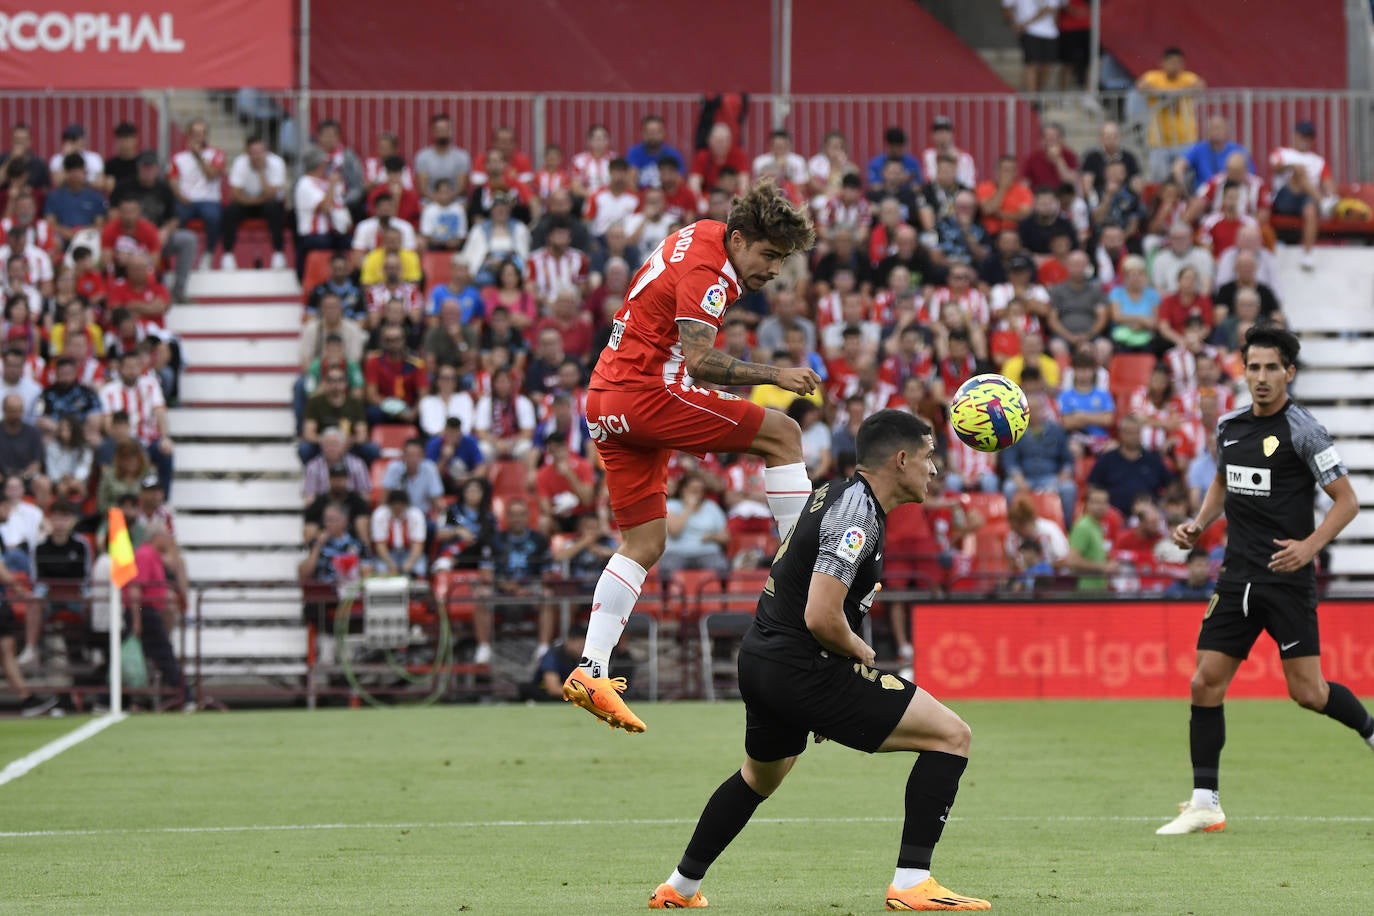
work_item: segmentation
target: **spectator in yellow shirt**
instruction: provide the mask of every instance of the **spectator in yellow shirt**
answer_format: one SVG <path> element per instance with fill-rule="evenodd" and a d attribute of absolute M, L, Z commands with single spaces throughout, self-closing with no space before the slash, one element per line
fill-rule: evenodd
<path fill-rule="evenodd" d="M 748 400 L 765 408 L 771 408 L 786 412 L 791 406 L 794 400 L 804 400 L 819 406 L 823 406 L 822 394 L 819 388 L 809 395 L 799 396 L 785 389 L 769 384 L 760 384 L 753 387 Z M 786 349 L 778 349 L 772 352 L 774 364 L 780 368 L 786 368 L 795 365 Z"/>
<path fill-rule="evenodd" d="M 1045 384 L 1052 391 L 1057 391 L 1060 387 L 1061 369 L 1057 361 L 1045 353 L 1043 339 L 1039 333 L 1028 333 L 1021 337 L 1021 353 L 1009 358 L 1001 367 L 1000 373 L 1020 386 L 1024 367 L 1028 365 L 1038 365 Z"/>
<path fill-rule="evenodd" d="M 1206 88 L 1205 81 L 1197 74 L 1186 69 L 1183 52 L 1175 46 L 1164 50 L 1159 68 L 1150 70 L 1140 76 L 1136 84 L 1137 90 L 1144 94 L 1150 115 L 1147 143 L 1149 148 L 1149 176 L 1151 181 L 1162 181 L 1169 176 L 1173 160 L 1184 155 L 1198 139 L 1198 129 L 1193 97 Z"/>
<path fill-rule="evenodd" d="M 360 285 L 366 288 L 382 282 L 384 278 L 384 262 L 388 254 L 395 254 L 400 258 L 401 281 L 419 284 L 422 279 L 422 269 L 420 257 L 416 252 L 403 249 L 401 232 L 394 228 L 384 229 L 382 246 L 369 252 L 363 259 L 360 270 Z"/>

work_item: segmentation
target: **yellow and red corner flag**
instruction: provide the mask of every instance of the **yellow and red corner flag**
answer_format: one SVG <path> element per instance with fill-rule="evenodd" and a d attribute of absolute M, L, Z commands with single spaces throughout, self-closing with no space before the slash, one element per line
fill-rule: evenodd
<path fill-rule="evenodd" d="M 108 519 L 108 547 L 111 560 L 111 579 L 116 588 L 122 588 L 134 579 L 137 573 L 137 567 L 131 542 L 127 530 L 123 512 L 116 508 L 110 508 Z"/>

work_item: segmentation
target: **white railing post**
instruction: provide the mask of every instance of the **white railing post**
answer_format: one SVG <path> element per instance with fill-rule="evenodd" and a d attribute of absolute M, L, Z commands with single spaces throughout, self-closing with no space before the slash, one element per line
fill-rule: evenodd
<path fill-rule="evenodd" d="M 536 94 L 531 97 L 531 119 L 530 132 L 533 162 L 542 169 L 544 151 L 548 141 L 547 116 L 547 97 L 542 94 Z M 564 151 L 564 162 L 570 161 L 573 151 Z"/>

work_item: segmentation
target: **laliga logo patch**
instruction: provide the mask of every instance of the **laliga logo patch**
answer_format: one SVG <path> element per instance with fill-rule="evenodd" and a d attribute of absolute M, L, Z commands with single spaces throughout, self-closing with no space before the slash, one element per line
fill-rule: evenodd
<path fill-rule="evenodd" d="M 843 533 L 835 550 L 836 555 L 851 562 L 856 562 L 862 552 L 865 541 L 865 535 L 862 529 L 858 527 L 851 527 Z"/>
<path fill-rule="evenodd" d="M 1279 441 L 1277 437 L 1272 435 L 1265 438 L 1262 442 L 1263 453 L 1266 458 L 1271 457 L 1279 446 Z"/>
<path fill-rule="evenodd" d="M 725 309 L 726 295 L 724 288 L 715 284 L 706 291 L 701 304 L 702 309 L 713 317 L 719 317 Z"/>

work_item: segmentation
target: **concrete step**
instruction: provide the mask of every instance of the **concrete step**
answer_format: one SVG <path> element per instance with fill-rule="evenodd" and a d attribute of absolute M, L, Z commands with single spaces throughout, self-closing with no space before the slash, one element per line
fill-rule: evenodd
<path fill-rule="evenodd" d="M 238 620 L 267 621 L 278 620 L 295 622 L 301 620 L 302 594 L 299 588 L 282 589 L 252 588 L 213 588 L 203 590 L 199 607 L 200 617 L 207 622 L 234 621 Z"/>
<path fill-rule="evenodd" d="M 230 271 L 212 270 L 191 272 L 187 291 L 193 299 L 199 297 L 299 297 L 301 290 L 293 269 L 243 269 Z"/>
<path fill-rule="evenodd" d="M 176 529 L 178 543 L 185 547 L 299 547 L 302 542 L 302 521 L 299 513 L 291 514 L 251 515 L 183 513 L 177 516 Z"/>
<path fill-rule="evenodd" d="M 235 340 L 204 338 L 193 338 L 181 340 L 181 349 L 186 365 L 193 367 L 240 366 L 297 366 L 298 342 L 292 338 L 270 337 L 265 338 L 245 337 Z"/>
<path fill-rule="evenodd" d="M 1374 567 L 1374 545 L 1344 544 L 1339 542 L 1331 546 L 1331 573 L 1339 575 L 1367 575 Z"/>
<path fill-rule="evenodd" d="M 1369 407 L 1328 407 L 1314 413 L 1318 420 L 1324 424 L 1333 438 L 1348 437 L 1354 438 L 1368 436 L 1374 428 L 1374 418 Z"/>
<path fill-rule="evenodd" d="M 1374 540 L 1374 512 L 1365 511 L 1358 515 L 1342 532 L 1338 542 L 1343 543 L 1353 540 Z"/>
<path fill-rule="evenodd" d="M 302 307 L 298 300 L 281 302 L 227 305 L 205 303 L 174 307 L 168 314 L 168 326 L 175 334 L 198 333 L 231 333 L 242 334 L 280 332 L 299 332 L 301 325 Z"/>
<path fill-rule="evenodd" d="M 295 582 L 298 578 L 298 564 L 305 554 L 297 551 L 227 550 L 201 550 L 188 548 L 183 551 L 189 577 L 194 582 Z"/>
<path fill-rule="evenodd" d="M 1374 371 L 1333 370 L 1310 370 L 1300 373 L 1295 380 L 1292 391 L 1295 397 L 1303 402 L 1340 401 L 1366 401 L 1374 390 Z M 1374 350 L 1374 341 L 1368 345 Z"/>
<path fill-rule="evenodd" d="M 291 627 L 203 627 L 199 638 L 202 657 L 217 659 L 304 659 L 307 651 L 308 630 L 303 625 Z"/>
<path fill-rule="evenodd" d="M 1368 440 L 1341 440 L 1337 439 L 1336 444 L 1340 456 L 1348 469 L 1353 472 L 1362 471 L 1374 471 L 1374 441 Z M 1374 492 L 1367 495 L 1374 502 Z"/>
<path fill-rule="evenodd" d="M 1313 369 L 1328 368 L 1361 368 L 1374 367 L 1374 339 L 1321 338 L 1308 336 L 1301 341 L 1300 363 L 1308 369 L 1300 374 L 1297 381 L 1301 384 L 1307 373 Z"/>
<path fill-rule="evenodd" d="M 291 474 L 299 478 L 301 467 L 295 448 L 286 444 L 256 444 L 238 445 L 186 443 L 178 445 L 173 459 L 178 477 L 199 473 L 268 473 Z"/>
<path fill-rule="evenodd" d="M 256 406 L 267 404 L 290 405 L 294 378 L 284 373 L 204 372 L 183 373 L 180 385 L 180 395 L 182 402 L 189 404 L 210 403 L 218 405 L 237 403 Z"/>
<path fill-rule="evenodd" d="M 176 408 L 169 412 L 169 424 L 172 435 L 177 440 L 197 438 L 248 438 L 252 437 L 295 440 L 295 418 L 290 409 L 261 408 Z"/>
<path fill-rule="evenodd" d="M 187 510 L 229 511 L 270 510 L 297 511 L 302 507 L 301 482 L 297 479 L 262 479 L 246 481 L 230 480 L 211 480 L 190 478 L 177 481 L 175 491 L 175 505 L 178 511 Z M 179 450 L 188 446 L 179 446 Z"/>

